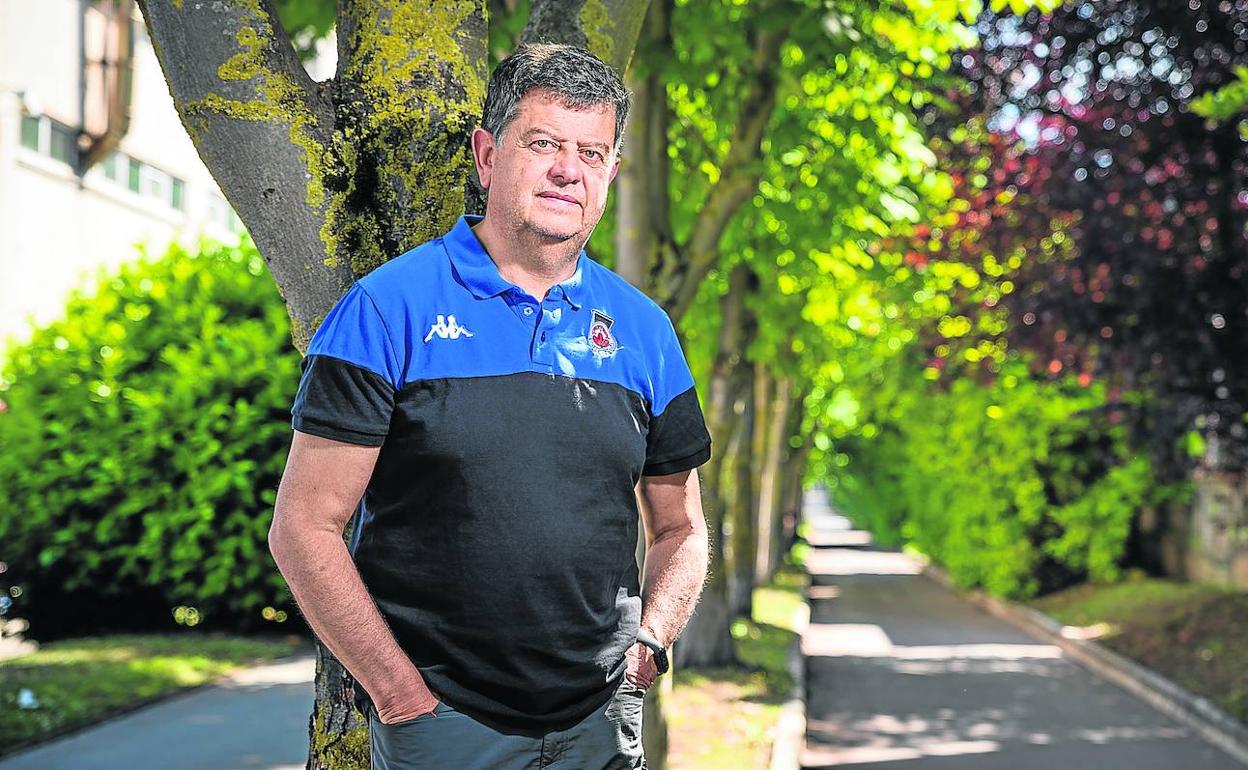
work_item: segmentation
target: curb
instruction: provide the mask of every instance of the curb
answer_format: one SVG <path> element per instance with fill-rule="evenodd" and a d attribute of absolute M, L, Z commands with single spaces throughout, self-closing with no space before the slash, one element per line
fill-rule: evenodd
<path fill-rule="evenodd" d="M 802 623 L 797 630 L 798 635 L 789 648 L 787 659 L 787 668 L 795 683 L 783 706 L 778 720 L 769 763 L 769 770 L 800 770 L 800 756 L 806 734 L 806 667 L 801 645 L 806 623 Z M 806 617 L 808 623 L 810 608 L 809 599 L 803 590 L 803 599 L 806 605 Z"/>
<path fill-rule="evenodd" d="M 1248 766 L 1248 728 L 1206 699 L 1189 692 L 1165 677 L 1126 658 L 1093 641 L 1068 637 L 1064 632 L 1065 625 L 1034 609 L 990 596 L 982 592 L 958 588 L 942 569 L 928 563 L 923 569 L 923 574 L 960 595 L 991 614 L 1057 646 L 1072 660 L 1139 698 L 1160 712 L 1186 726 L 1242 764 Z"/>

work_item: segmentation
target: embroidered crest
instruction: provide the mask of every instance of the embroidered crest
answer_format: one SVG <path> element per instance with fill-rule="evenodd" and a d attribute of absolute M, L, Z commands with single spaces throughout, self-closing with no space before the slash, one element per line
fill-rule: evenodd
<path fill-rule="evenodd" d="M 588 336 L 591 350 L 597 357 L 605 357 L 613 355 L 618 349 L 618 344 L 611 332 L 614 321 L 611 317 L 602 311 L 595 309 L 592 312 L 592 318 Z"/>

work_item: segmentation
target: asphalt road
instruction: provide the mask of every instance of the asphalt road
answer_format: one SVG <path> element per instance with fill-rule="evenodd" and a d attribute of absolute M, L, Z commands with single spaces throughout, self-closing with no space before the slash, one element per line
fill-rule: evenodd
<path fill-rule="evenodd" d="M 919 564 L 903 554 L 875 549 L 828 505 L 826 496 L 817 492 L 807 497 L 805 514 L 815 527 L 808 566 L 812 573 L 811 622 L 801 642 L 807 663 L 807 736 L 801 760 L 804 768 L 859 768 L 863 770 L 1083 770 L 1242 770 L 1242 766 L 1183 726 L 1062 656 L 1060 649 L 1036 639 L 977 608 L 919 572 Z"/>
<path fill-rule="evenodd" d="M 304 770 L 307 756 L 307 727 L 313 701 L 314 657 L 303 657 L 242 671 L 224 683 L 197 689 L 1 760 L 0 770 Z"/>

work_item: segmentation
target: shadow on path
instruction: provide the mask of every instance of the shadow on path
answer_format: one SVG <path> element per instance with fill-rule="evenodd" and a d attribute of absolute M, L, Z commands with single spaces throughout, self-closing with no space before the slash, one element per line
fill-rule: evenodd
<path fill-rule="evenodd" d="M 873 770 L 1046 770 L 1056 768 L 1115 770 L 1236 770 L 1242 766 L 1177 723 L 1063 657 L 1062 652 L 989 615 L 921 574 L 921 564 L 904 554 L 873 548 L 869 538 L 831 508 L 825 493 L 812 490 L 804 500 L 804 514 L 812 529 L 809 559 L 811 620 L 801 642 L 807 668 L 807 736 L 801 759 L 804 768 L 859 768 Z"/>

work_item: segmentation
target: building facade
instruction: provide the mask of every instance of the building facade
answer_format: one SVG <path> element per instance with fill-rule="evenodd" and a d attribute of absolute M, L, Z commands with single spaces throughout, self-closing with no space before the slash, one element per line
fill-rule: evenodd
<path fill-rule="evenodd" d="M 43 324 L 58 316 L 71 289 L 91 286 L 99 269 L 114 267 L 139 255 L 138 244 L 157 257 L 174 239 L 191 247 L 203 236 L 232 242 L 244 232 L 241 224 L 200 159 L 178 117 L 142 20 L 129 0 L 0 0 L 0 358 L 7 342 L 27 337 L 30 319 Z M 332 63 L 318 59 L 308 69 L 332 73 Z M 332 44 L 317 48 L 332 51 Z"/>

